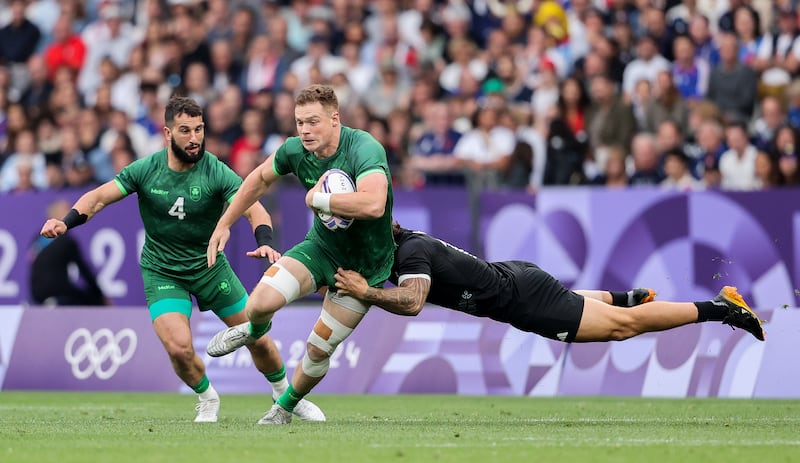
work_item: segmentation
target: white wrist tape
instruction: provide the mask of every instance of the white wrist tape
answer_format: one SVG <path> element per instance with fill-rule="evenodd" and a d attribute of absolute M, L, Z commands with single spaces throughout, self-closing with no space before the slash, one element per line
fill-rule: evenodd
<path fill-rule="evenodd" d="M 326 214 L 331 214 L 330 205 L 331 197 L 331 193 L 315 192 L 312 198 L 312 207 Z"/>

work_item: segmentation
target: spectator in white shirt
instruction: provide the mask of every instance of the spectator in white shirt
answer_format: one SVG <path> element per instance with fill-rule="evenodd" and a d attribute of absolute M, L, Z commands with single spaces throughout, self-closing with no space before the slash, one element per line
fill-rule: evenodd
<path fill-rule="evenodd" d="M 455 146 L 454 151 L 455 156 L 463 160 L 474 186 L 481 188 L 494 188 L 499 186 L 500 174 L 505 168 L 516 145 L 516 139 L 514 131 L 500 124 L 500 109 L 495 107 L 483 107 L 478 110 L 475 116 L 474 127 L 463 135 Z"/>
<path fill-rule="evenodd" d="M 648 34 L 640 37 L 637 46 L 637 58 L 632 61 L 627 65 L 623 74 L 623 94 L 628 102 L 635 89 L 636 84 L 639 80 L 646 79 L 655 84 L 658 73 L 670 69 L 671 65 L 669 61 L 658 53 L 658 45 L 656 39 Z"/>
<path fill-rule="evenodd" d="M 722 154 L 719 161 L 719 169 L 721 176 L 721 189 L 726 190 L 754 190 L 759 188 L 759 182 L 755 174 L 755 163 L 758 151 L 756 147 L 750 143 L 746 125 L 741 122 L 732 122 L 726 129 L 726 142 L 729 149 Z"/>

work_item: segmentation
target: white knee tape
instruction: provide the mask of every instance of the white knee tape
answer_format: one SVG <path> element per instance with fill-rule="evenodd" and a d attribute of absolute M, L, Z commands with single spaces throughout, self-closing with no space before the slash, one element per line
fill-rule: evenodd
<path fill-rule="evenodd" d="M 342 307 L 360 314 L 366 314 L 368 311 L 371 305 L 355 298 L 351 296 L 342 296 L 335 292 L 328 291 L 325 297 L 334 303 Z"/>
<path fill-rule="evenodd" d="M 307 375 L 311 377 L 317 378 L 321 377 L 325 375 L 329 369 L 330 361 L 330 357 L 327 356 L 323 359 L 317 362 L 313 361 L 309 356 L 307 351 L 303 358 L 302 362 L 302 366 L 303 372 Z"/>
<path fill-rule="evenodd" d="M 307 340 L 308 343 L 324 351 L 329 355 L 333 353 L 338 345 L 352 333 L 353 329 L 345 326 L 339 322 L 327 312 L 323 310 L 319 318 Z"/>
<path fill-rule="evenodd" d="M 260 282 L 268 285 L 275 289 L 283 295 L 287 304 L 297 299 L 300 294 L 300 283 L 287 269 L 280 264 L 276 263 L 269 267 L 260 280 Z"/>

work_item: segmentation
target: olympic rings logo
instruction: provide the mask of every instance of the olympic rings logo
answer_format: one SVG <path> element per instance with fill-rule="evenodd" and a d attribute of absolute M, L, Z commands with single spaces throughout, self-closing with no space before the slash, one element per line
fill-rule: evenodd
<path fill-rule="evenodd" d="M 130 360 L 137 348 L 137 335 L 131 328 L 125 328 L 115 334 L 109 329 L 103 328 L 92 334 L 87 328 L 79 328 L 71 333 L 64 346 L 64 355 L 67 362 L 71 364 L 71 369 L 74 376 L 79 379 L 86 379 L 93 375 L 102 380 L 106 380 L 112 377 L 123 364 Z"/>

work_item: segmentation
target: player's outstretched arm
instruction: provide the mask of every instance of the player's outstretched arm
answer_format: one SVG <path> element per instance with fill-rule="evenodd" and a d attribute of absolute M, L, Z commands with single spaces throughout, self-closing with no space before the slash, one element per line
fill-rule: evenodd
<path fill-rule="evenodd" d="M 272 225 L 271 217 L 259 200 L 257 201 L 245 211 L 244 215 L 251 224 L 257 245 L 256 249 L 246 253 L 248 257 L 263 258 L 268 258 L 271 264 L 275 262 L 282 256 L 279 252 L 275 250 L 273 246 Z"/>
<path fill-rule="evenodd" d="M 120 200 L 125 196 L 117 185 L 115 181 L 112 180 L 82 195 L 73 206 L 71 211 L 62 219 L 50 219 L 45 222 L 40 232 L 43 237 L 54 238 L 63 234 L 70 228 L 75 227 L 84 223 L 90 219 L 106 206 Z"/>
<path fill-rule="evenodd" d="M 407 278 L 396 288 L 380 288 L 370 287 L 364 278 L 357 272 L 339 268 L 335 276 L 337 292 L 343 295 L 349 295 L 382 308 L 394 314 L 409 316 L 415 316 L 421 311 L 430 290 L 430 280 L 423 278 Z"/>
<path fill-rule="evenodd" d="M 215 264 L 218 253 L 224 251 L 225 246 L 230 237 L 230 227 L 252 206 L 264 195 L 271 184 L 278 178 L 273 169 L 274 152 L 261 164 L 252 171 L 245 179 L 231 202 L 219 220 L 209 240 L 207 251 L 207 260 L 209 268 Z"/>

